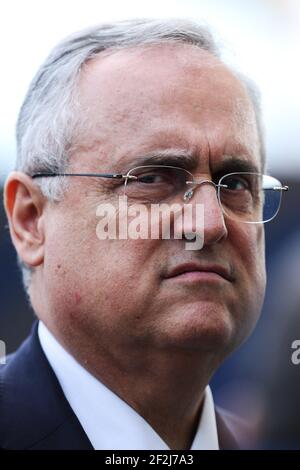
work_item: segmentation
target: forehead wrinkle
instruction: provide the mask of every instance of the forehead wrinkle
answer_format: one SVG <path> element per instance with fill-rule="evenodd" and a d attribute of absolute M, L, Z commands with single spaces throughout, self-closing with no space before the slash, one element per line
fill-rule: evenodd
<path fill-rule="evenodd" d="M 92 130 L 85 138 L 91 138 L 88 151 L 97 150 L 97 146 L 105 145 L 104 155 L 110 150 L 110 161 L 115 165 L 122 164 L 124 158 L 124 169 L 141 164 L 142 158 L 149 156 L 144 154 L 146 147 L 158 144 L 156 140 L 160 140 L 163 147 L 167 144 L 164 140 L 170 140 L 170 146 L 177 141 L 183 147 L 188 148 L 191 139 L 199 149 L 199 140 L 204 147 L 198 152 L 197 164 L 202 163 L 199 155 L 204 157 L 221 158 L 224 153 L 231 153 L 231 150 L 225 152 L 226 142 L 219 141 L 219 136 L 222 141 L 222 127 L 217 118 L 227 113 L 227 119 L 233 128 L 230 133 L 238 140 L 245 141 L 244 134 L 248 134 L 249 126 L 253 122 L 254 115 L 251 111 L 251 104 L 241 83 L 237 88 L 236 94 L 221 99 L 216 91 L 216 87 L 225 87 L 225 91 L 234 79 L 233 86 L 240 82 L 223 64 L 211 59 L 214 64 L 214 68 L 220 68 L 220 73 L 212 78 L 216 86 L 203 88 L 202 92 L 197 94 L 197 106 L 190 95 L 190 100 L 183 100 L 187 82 L 187 91 L 194 90 L 195 84 L 186 81 L 190 74 L 176 74 L 176 88 L 171 88 L 175 78 L 168 73 L 168 88 L 161 87 L 160 75 L 153 75 L 154 64 L 159 66 L 158 71 L 162 73 L 161 68 L 162 63 L 161 56 L 155 48 L 155 58 L 149 50 L 149 57 L 140 60 L 133 79 L 132 74 L 128 72 L 128 61 L 136 59 L 136 52 L 130 57 L 123 51 L 117 62 L 113 56 L 104 60 L 94 61 L 91 69 L 85 71 L 85 80 L 81 80 L 82 91 L 87 91 L 85 87 L 89 84 L 93 86 L 88 92 L 86 106 L 94 112 Z M 211 62 L 206 59 L 200 63 L 198 53 L 192 62 L 195 74 L 203 76 L 202 81 L 206 79 L 207 71 L 211 72 Z M 153 80 L 148 83 L 149 87 L 146 107 L 144 92 L 137 94 L 138 89 L 136 75 L 143 74 L 143 91 L 145 84 L 145 70 L 141 69 L 141 65 L 145 66 Z M 111 98 L 108 102 L 103 98 L 111 95 L 105 92 L 107 86 L 111 87 L 111 79 L 116 75 L 118 87 L 114 82 L 113 95 L 116 100 L 121 96 L 125 97 L 122 108 L 111 103 Z M 164 137 L 157 139 L 157 128 L 161 125 L 165 114 L 174 135 L 167 139 Z M 178 49 L 176 61 L 172 55 L 172 70 L 178 70 L 179 60 L 187 60 L 186 54 L 182 55 L 182 50 Z M 134 134 L 142 136 L 134 149 L 129 141 Z M 128 153 L 134 157 L 140 155 L 135 161 L 127 159 L 125 152 L 121 150 L 124 144 Z M 148 105 L 151 105 L 149 122 L 145 129 L 144 123 L 147 119 Z M 95 146 L 91 139 L 96 135 L 99 142 Z M 99 101 L 95 100 L 95 86 L 99 93 Z M 189 157 L 180 149 L 179 157 Z M 99 72 L 100 82 L 92 76 Z M 207 109 L 210 113 L 208 122 L 205 121 Z M 201 121 L 202 130 L 196 124 L 196 119 Z M 150 127 L 154 128 L 154 136 L 149 135 Z M 207 136 L 194 135 L 199 131 Z M 213 103 L 205 103 L 212 97 Z M 131 81 L 123 80 L 129 76 Z M 178 79 L 182 81 L 178 88 Z M 109 115 L 109 122 L 104 118 Z M 166 104 L 163 98 L 168 97 Z M 212 150 L 208 147 L 219 147 Z M 124 75 L 125 65 L 127 73 Z M 113 109 L 117 114 L 111 113 Z M 193 130 L 192 140 L 190 137 Z"/>
<path fill-rule="evenodd" d="M 142 153 L 134 159 L 123 161 L 121 167 L 116 161 L 116 166 L 120 171 L 125 172 L 135 167 L 147 165 L 157 165 L 178 166 L 192 172 L 197 170 L 201 166 L 201 162 L 205 163 L 204 153 L 196 149 L 192 151 L 180 148 L 169 148 L 159 149 L 159 148 L 150 152 Z M 225 150 L 215 158 L 210 159 L 209 163 L 211 168 L 211 173 L 215 172 L 215 169 L 231 165 L 237 168 L 239 167 L 258 172 L 258 168 L 250 153 L 243 146 L 237 145 L 236 148 L 231 144 L 232 153 Z"/>
<path fill-rule="evenodd" d="M 149 57 L 144 54 L 139 58 L 141 51 L 137 50 L 132 56 L 128 51 L 122 51 L 106 58 L 96 57 L 82 75 L 80 81 L 81 94 L 86 95 L 89 107 L 95 105 L 95 94 L 87 91 L 89 84 L 95 86 L 98 91 L 102 90 L 104 96 L 110 96 L 110 101 L 106 102 L 105 97 L 101 102 L 111 120 L 114 119 L 115 123 L 119 125 L 125 121 L 127 125 L 130 114 L 136 116 L 144 113 L 145 105 L 153 104 L 154 97 L 161 108 L 167 101 L 168 107 L 174 100 L 168 99 L 175 94 L 180 97 L 188 90 L 192 91 L 191 84 L 191 79 L 193 75 L 202 81 L 206 79 L 202 77 L 213 69 L 220 69 L 219 76 L 213 76 L 216 83 L 221 86 L 229 81 L 239 82 L 223 63 L 205 51 L 197 50 L 196 55 L 191 53 L 189 45 L 189 54 L 183 54 L 182 47 L 178 48 L 178 53 L 170 56 L 169 50 L 167 67 L 162 65 L 161 48 L 154 47 Z M 132 95 L 133 100 L 124 99 L 123 108 L 114 105 L 111 101 L 120 102 L 121 97 L 126 98 Z M 183 67 L 183 63 L 189 62 L 193 64 L 192 71 Z M 214 90 L 203 89 L 203 95 L 214 94 Z M 106 93 L 106 88 L 111 89 L 112 81 L 114 84 L 113 93 Z M 161 76 L 168 79 L 168 83 L 165 87 Z M 154 92 L 149 102 L 149 94 L 144 91 Z M 144 84 L 141 88 L 136 85 L 140 83 Z M 94 80 L 98 73 L 99 81 Z M 131 107 L 136 103 L 135 109 Z M 161 114 L 160 108 L 157 114 Z M 137 95 L 139 100 L 137 103 Z"/>

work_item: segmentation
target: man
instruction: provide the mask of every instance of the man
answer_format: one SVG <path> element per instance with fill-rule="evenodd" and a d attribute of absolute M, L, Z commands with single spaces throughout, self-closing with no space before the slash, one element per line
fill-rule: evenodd
<path fill-rule="evenodd" d="M 222 62 L 209 32 L 194 22 L 177 20 L 133 20 L 94 28 L 67 39 L 55 48 L 32 82 L 20 114 L 17 131 L 18 147 L 17 171 L 8 176 L 5 191 L 5 202 L 12 240 L 21 262 L 31 304 L 39 320 L 30 337 L 1 370 L 0 405 L 1 409 L 0 446 L 10 449 L 202 449 L 238 448 L 235 423 L 215 408 L 208 384 L 217 367 L 251 332 L 259 316 L 265 289 L 264 234 L 263 223 L 276 216 L 283 188 L 277 180 L 260 176 L 264 169 L 264 155 L 257 101 L 251 85 Z M 102 203 L 115 205 L 124 192 L 129 204 L 138 203 L 148 209 L 153 202 L 203 205 L 204 224 L 194 216 L 183 223 L 181 234 L 172 226 L 172 238 L 109 237 L 99 241 L 97 209 Z M 203 233 L 203 249 L 186 249 L 198 233 Z"/>

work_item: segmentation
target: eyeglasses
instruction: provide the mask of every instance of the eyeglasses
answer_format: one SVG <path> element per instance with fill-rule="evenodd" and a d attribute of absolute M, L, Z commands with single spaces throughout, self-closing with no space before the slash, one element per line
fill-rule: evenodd
<path fill-rule="evenodd" d="M 267 223 L 277 215 L 281 204 L 282 192 L 289 190 L 288 186 L 283 186 L 280 181 L 271 176 L 252 172 L 236 172 L 223 175 L 217 183 L 209 180 L 195 178 L 193 174 L 181 167 L 158 165 L 146 165 L 133 168 L 125 174 L 79 173 L 34 173 L 31 178 L 65 176 L 96 177 L 117 179 L 124 180 L 124 194 L 131 200 L 141 203 L 152 204 L 173 202 L 178 195 L 183 194 L 183 202 L 189 202 L 192 198 L 197 187 L 204 184 L 209 184 L 215 187 L 219 204 L 224 214 L 230 218 L 246 223 Z"/>

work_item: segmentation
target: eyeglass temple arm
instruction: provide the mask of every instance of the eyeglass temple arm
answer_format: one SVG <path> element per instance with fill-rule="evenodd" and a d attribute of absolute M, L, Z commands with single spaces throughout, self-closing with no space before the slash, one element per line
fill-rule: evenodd
<path fill-rule="evenodd" d="M 269 189 L 283 191 L 287 191 L 289 190 L 289 186 L 288 186 L 284 185 L 286 186 L 276 186 L 272 188 L 266 188 Z"/>
<path fill-rule="evenodd" d="M 206 181 L 201 182 L 193 181 L 186 181 L 186 184 L 195 185 L 200 185 L 203 183 L 208 182 L 212 183 L 215 187 L 222 187 L 226 188 L 227 186 L 228 185 L 220 184 L 216 184 L 212 182 L 208 181 L 204 180 Z M 268 189 L 282 191 L 287 191 L 289 190 L 289 186 L 285 185 L 286 186 L 276 186 L 269 188 L 265 188 Z"/>
<path fill-rule="evenodd" d="M 128 178 L 133 179 L 137 179 L 137 177 L 132 175 L 113 174 L 109 174 L 89 173 L 36 173 L 31 176 L 31 178 L 49 177 L 64 176 L 77 176 L 96 177 L 100 177 L 116 179 Z"/>

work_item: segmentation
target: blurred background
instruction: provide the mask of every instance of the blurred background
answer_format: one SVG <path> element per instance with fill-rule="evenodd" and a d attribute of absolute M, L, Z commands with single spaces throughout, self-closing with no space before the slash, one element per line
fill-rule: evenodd
<path fill-rule="evenodd" d="M 31 78 L 52 47 L 65 36 L 74 31 L 99 22 L 132 17 L 160 17 L 173 16 L 197 18 L 208 24 L 223 47 L 223 55 L 229 63 L 235 64 L 258 84 L 262 94 L 268 158 L 268 172 L 290 186 L 290 191 L 284 195 L 282 208 L 278 217 L 266 226 L 268 286 L 262 317 L 251 339 L 226 361 L 213 380 L 212 386 L 217 404 L 230 409 L 253 424 L 252 440 L 249 445 L 264 448 L 300 448 L 300 367 L 291 363 L 291 343 L 300 337 L 300 203 L 300 157 L 299 153 L 300 123 L 300 0 L 170 0 L 148 2 L 129 0 L 95 1 L 39 0 L 11 0 L 0 4 L 0 54 L 1 58 L 0 99 L 0 197 L 6 175 L 14 167 L 15 151 L 14 130 L 18 112 Z M 7 353 L 14 351 L 29 332 L 34 318 L 24 294 L 15 255 L 9 237 L 3 208 L 1 203 L 0 213 L 0 339 L 6 343 Z"/>

